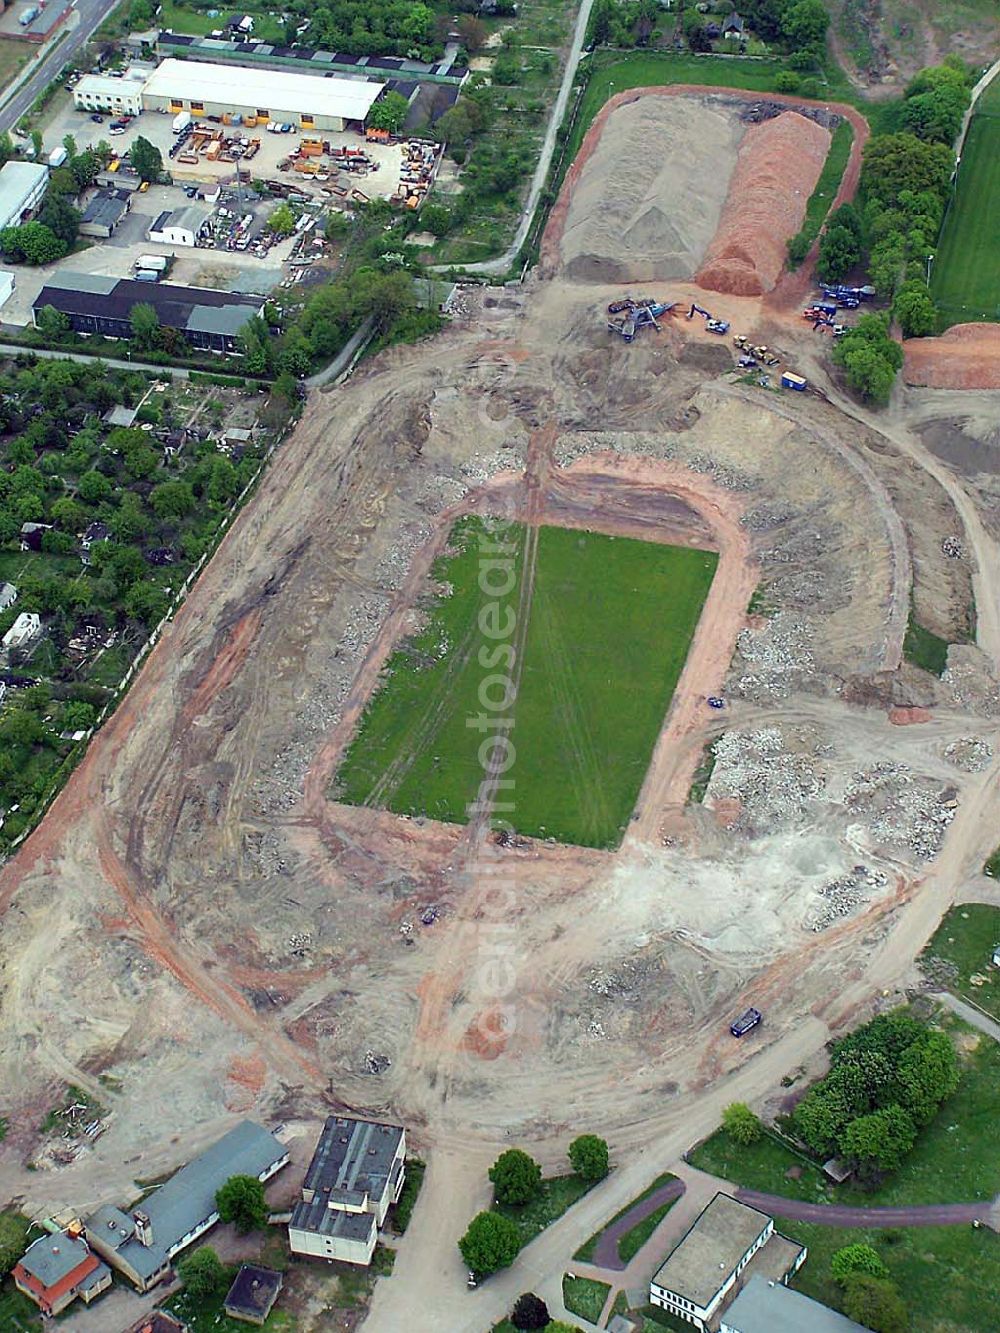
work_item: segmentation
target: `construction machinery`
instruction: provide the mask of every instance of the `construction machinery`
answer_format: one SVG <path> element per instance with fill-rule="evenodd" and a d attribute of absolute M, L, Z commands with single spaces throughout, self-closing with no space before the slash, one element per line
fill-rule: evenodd
<path fill-rule="evenodd" d="M 618 334 L 627 342 L 632 342 L 638 329 L 649 326 L 660 332 L 658 318 L 672 310 L 676 303 L 666 303 L 648 299 L 638 301 L 627 298 L 611 303 L 608 308 L 609 314 L 625 314 L 625 319 L 607 321 L 608 330 Z"/>
<path fill-rule="evenodd" d="M 706 330 L 719 335 L 724 335 L 729 331 L 730 325 L 728 321 L 712 318 L 706 320 Z"/>
<path fill-rule="evenodd" d="M 692 303 L 687 314 L 687 319 L 692 320 L 695 314 L 700 315 L 707 320 L 711 318 L 711 314 L 705 309 L 693 303 Z"/>

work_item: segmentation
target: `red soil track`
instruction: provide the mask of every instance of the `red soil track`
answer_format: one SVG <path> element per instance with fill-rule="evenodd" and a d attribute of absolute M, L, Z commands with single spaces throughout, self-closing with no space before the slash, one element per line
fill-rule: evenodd
<path fill-rule="evenodd" d="M 553 277 L 560 268 L 560 249 L 571 199 L 580 177 L 600 138 L 608 118 L 616 108 L 649 96 L 725 95 L 751 102 L 765 100 L 794 108 L 818 104 L 850 121 L 855 131 L 850 157 L 837 193 L 831 205 L 831 210 L 853 199 L 859 182 L 863 150 L 870 133 L 868 123 L 855 108 L 841 103 L 817 103 L 798 97 L 773 93 L 752 93 L 744 89 L 706 85 L 677 84 L 631 89 L 617 94 L 606 102 L 589 127 L 579 151 L 567 172 L 558 198 L 552 210 L 541 242 L 539 272 L 544 277 Z M 767 299 L 768 304 L 781 309 L 798 304 L 811 285 L 811 273 L 818 251 L 817 239 L 801 267 L 793 273 L 786 273 Z"/>

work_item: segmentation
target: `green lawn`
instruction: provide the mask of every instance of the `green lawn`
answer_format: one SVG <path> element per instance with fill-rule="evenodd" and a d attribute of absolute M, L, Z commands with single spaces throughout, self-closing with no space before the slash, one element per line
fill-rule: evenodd
<path fill-rule="evenodd" d="M 841 1187 L 827 1186 L 818 1168 L 809 1166 L 768 1135 L 747 1149 L 733 1145 L 724 1131 L 718 1131 L 688 1156 L 692 1164 L 741 1186 L 794 1199 L 862 1205 L 891 1205 L 967 1202 L 992 1199 L 1000 1190 L 1000 1147 L 995 1130 L 997 1089 L 1000 1085 L 1000 1045 L 976 1032 L 949 1014 L 939 1020 L 942 1026 L 958 1038 L 962 1076 L 957 1092 L 944 1103 L 934 1120 L 925 1128 L 899 1170 L 875 1191 L 864 1191 L 848 1183 Z M 796 1166 L 803 1168 L 800 1177 L 788 1179 L 785 1172 Z"/>
<path fill-rule="evenodd" d="M 248 1326 L 246 1322 L 234 1320 L 224 1313 L 222 1306 L 231 1281 L 237 1270 L 233 1267 L 227 1270 L 227 1279 L 219 1293 L 200 1301 L 195 1299 L 183 1290 L 165 1300 L 162 1308 L 172 1313 L 185 1322 L 190 1333 L 244 1333 Z M 292 1314 L 282 1308 L 282 1299 L 279 1294 L 278 1302 L 265 1322 L 261 1327 L 268 1333 L 294 1333 L 296 1323 Z"/>
<path fill-rule="evenodd" d="M 206 36 L 221 28 L 231 11 L 222 7 L 213 19 L 204 11 L 198 10 L 173 0 L 163 0 L 157 19 L 158 26 L 175 32 L 201 36 Z M 239 13 L 250 12 L 255 19 L 253 35 L 253 40 L 284 44 L 284 25 L 263 9 L 243 7 Z"/>
<path fill-rule="evenodd" d="M 997 320 L 1000 316 L 1000 247 L 997 243 L 995 222 L 1000 212 L 1000 108 L 988 112 L 978 111 L 973 117 L 965 143 L 954 197 L 935 251 L 931 289 L 942 316 L 941 326 L 976 320 Z"/>
<path fill-rule="evenodd" d="M 610 1284 L 593 1279 L 563 1276 L 563 1302 L 567 1310 L 595 1324 L 597 1324 L 611 1288 Z"/>
<path fill-rule="evenodd" d="M 783 1234 L 808 1246 L 810 1256 L 790 1285 L 829 1306 L 839 1309 L 840 1289 L 829 1273 L 830 1258 L 835 1251 L 857 1241 L 873 1245 L 898 1285 L 910 1311 L 909 1333 L 996 1333 L 996 1293 L 1000 1288 L 1000 1237 L 984 1228 L 977 1231 L 967 1226 L 898 1229 L 890 1231 L 831 1228 L 776 1218 L 776 1225 Z"/>
<path fill-rule="evenodd" d="M 957 969 L 956 979 L 947 983 L 948 989 L 973 1001 L 1000 1021 L 1000 969 L 993 967 L 991 961 L 993 951 L 1000 943 L 1000 909 L 985 904 L 967 904 L 949 910 L 922 956 L 922 960 L 943 959 Z M 1000 869 L 1000 856 L 995 852 L 987 864 L 987 874 L 992 863 L 995 867 L 994 878 Z M 973 985 L 969 979 L 974 976 L 983 979 L 981 984 Z"/>
<path fill-rule="evenodd" d="M 12 38 L 0 38 L 0 90 L 5 89 L 31 57 L 32 49 L 30 45 Z"/>
<path fill-rule="evenodd" d="M 904 657 L 906 661 L 931 673 L 940 677 L 946 668 L 947 662 L 948 642 L 922 626 L 917 622 L 911 609 L 904 641 Z"/>
<path fill-rule="evenodd" d="M 626 1232 L 619 1240 L 617 1248 L 620 1260 L 627 1264 L 648 1241 L 657 1227 L 670 1211 L 676 1200 L 672 1200 L 658 1207 L 644 1219 Z"/>
<path fill-rule="evenodd" d="M 688 1154 L 688 1160 L 696 1167 L 740 1186 L 793 1199 L 815 1202 L 829 1202 L 826 1179 L 820 1170 L 797 1157 L 786 1147 L 768 1135 L 764 1135 L 756 1144 L 746 1147 L 735 1143 L 724 1130 L 719 1129 Z M 790 1177 L 786 1174 L 793 1168 L 800 1168 L 800 1173 Z"/>
<path fill-rule="evenodd" d="M 531 1203 L 521 1207 L 494 1202 L 492 1209 L 512 1220 L 517 1226 L 521 1236 L 522 1245 L 526 1245 L 547 1227 L 557 1220 L 591 1188 L 591 1184 L 576 1174 L 543 1179 L 540 1196 Z"/>
<path fill-rule="evenodd" d="M 25 1333 L 29 1330 L 34 1331 L 42 1328 L 43 1322 L 37 1306 L 14 1287 L 12 1281 L 7 1279 L 0 1290 L 0 1329 L 5 1333 Z"/>
<path fill-rule="evenodd" d="M 581 1262 L 592 1262 L 597 1241 L 602 1233 L 617 1222 L 628 1212 L 662 1187 L 676 1179 L 673 1173 L 665 1172 L 657 1177 L 648 1187 L 621 1209 L 596 1233 L 575 1252 L 574 1259 Z M 644 1221 L 633 1228 L 620 1239 L 618 1248 L 620 1257 L 624 1258 L 623 1249 L 626 1239 L 630 1238 L 644 1226 Z M 629 1258 L 633 1257 L 642 1243 L 630 1253 Z M 660 1215 L 664 1215 L 671 1205 L 667 1204 Z"/>
<path fill-rule="evenodd" d="M 718 563 L 714 553 L 557 528 L 540 529 L 538 551 L 511 742 L 516 756 L 505 775 L 507 808 L 500 810 L 521 833 L 597 847 L 617 846 L 632 810 Z M 476 624 L 483 608 L 498 604 L 497 624 L 516 621 L 525 532 L 513 527 L 515 586 L 495 599 L 478 587 L 480 521 L 469 519 L 455 525 L 449 555 L 438 562 L 433 576 L 453 591 L 431 603 L 424 628 L 394 653 L 386 668 L 384 685 L 372 700 L 337 776 L 336 794 L 347 801 L 462 822 L 483 778 L 483 735 L 473 724 L 483 714 L 482 692 L 495 701 L 503 692 L 502 647 Z"/>

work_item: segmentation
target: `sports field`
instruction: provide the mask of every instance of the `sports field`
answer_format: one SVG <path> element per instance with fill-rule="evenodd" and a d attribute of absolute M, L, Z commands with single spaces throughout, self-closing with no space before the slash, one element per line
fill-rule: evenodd
<path fill-rule="evenodd" d="M 518 642 L 517 628 L 508 641 L 485 636 L 479 622 L 483 606 L 498 604 L 488 630 L 519 615 L 525 532 L 520 526 L 506 530 L 514 545 L 514 587 L 500 599 L 479 590 L 481 523 L 470 518 L 455 525 L 448 554 L 437 563 L 433 577 L 452 591 L 429 606 L 423 630 L 394 653 L 336 777 L 335 793 L 341 800 L 462 823 L 484 775 L 480 744 L 495 732 L 474 726 L 479 717 L 510 718 L 514 758 L 504 777 L 513 783 L 501 796 L 515 808 L 501 813 L 520 833 L 595 847 L 617 846 L 628 823 L 718 562 L 715 553 L 557 528 L 540 529 L 517 697 L 510 709 L 485 711 L 479 695 L 501 701 L 503 686 L 483 682 L 504 672 L 501 644 Z"/>
<path fill-rule="evenodd" d="M 935 254 L 932 273 L 932 294 L 942 314 L 942 329 L 956 323 L 1000 319 L 1000 246 L 997 242 L 997 219 L 1000 215 L 1000 107 L 992 93 L 999 81 L 995 79 L 972 119 L 964 145 L 955 194 Z"/>

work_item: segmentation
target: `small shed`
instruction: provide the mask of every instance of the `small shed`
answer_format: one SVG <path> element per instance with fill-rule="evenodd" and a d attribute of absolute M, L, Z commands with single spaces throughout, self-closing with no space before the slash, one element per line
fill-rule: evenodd
<path fill-rule="evenodd" d="M 137 413 L 137 409 L 120 404 L 113 407 L 106 412 L 103 419 L 109 426 L 129 428 L 133 426 Z"/>
<path fill-rule="evenodd" d="M 832 1157 L 823 1163 L 823 1172 L 833 1182 L 841 1184 L 848 1180 L 853 1174 L 853 1169 L 845 1159 L 838 1157 Z"/>
<path fill-rule="evenodd" d="M 283 1279 L 281 1273 L 253 1264 L 243 1264 L 237 1274 L 224 1301 L 224 1310 L 231 1318 L 262 1326 L 268 1317 L 282 1288 Z"/>
<path fill-rule="evenodd" d="M 105 239 L 111 237 L 116 229 L 127 215 L 131 204 L 132 195 L 128 190 L 104 189 L 98 191 L 88 204 L 80 220 L 79 228 L 80 234 Z"/>
<path fill-rule="evenodd" d="M 1000 945 L 994 947 L 992 955 L 992 962 L 993 966 L 1000 967 Z"/>
<path fill-rule="evenodd" d="M 8 610 L 17 601 L 18 591 L 14 585 L 8 582 L 2 582 L 0 585 L 0 611 Z"/>
<path fill-rule="evenodd" d="M 721 31 L 723 38 L 740 39 L 745 35 L 744 30 L 744 22 L 740 15 L 734 10 L 722 25 Z"/>

